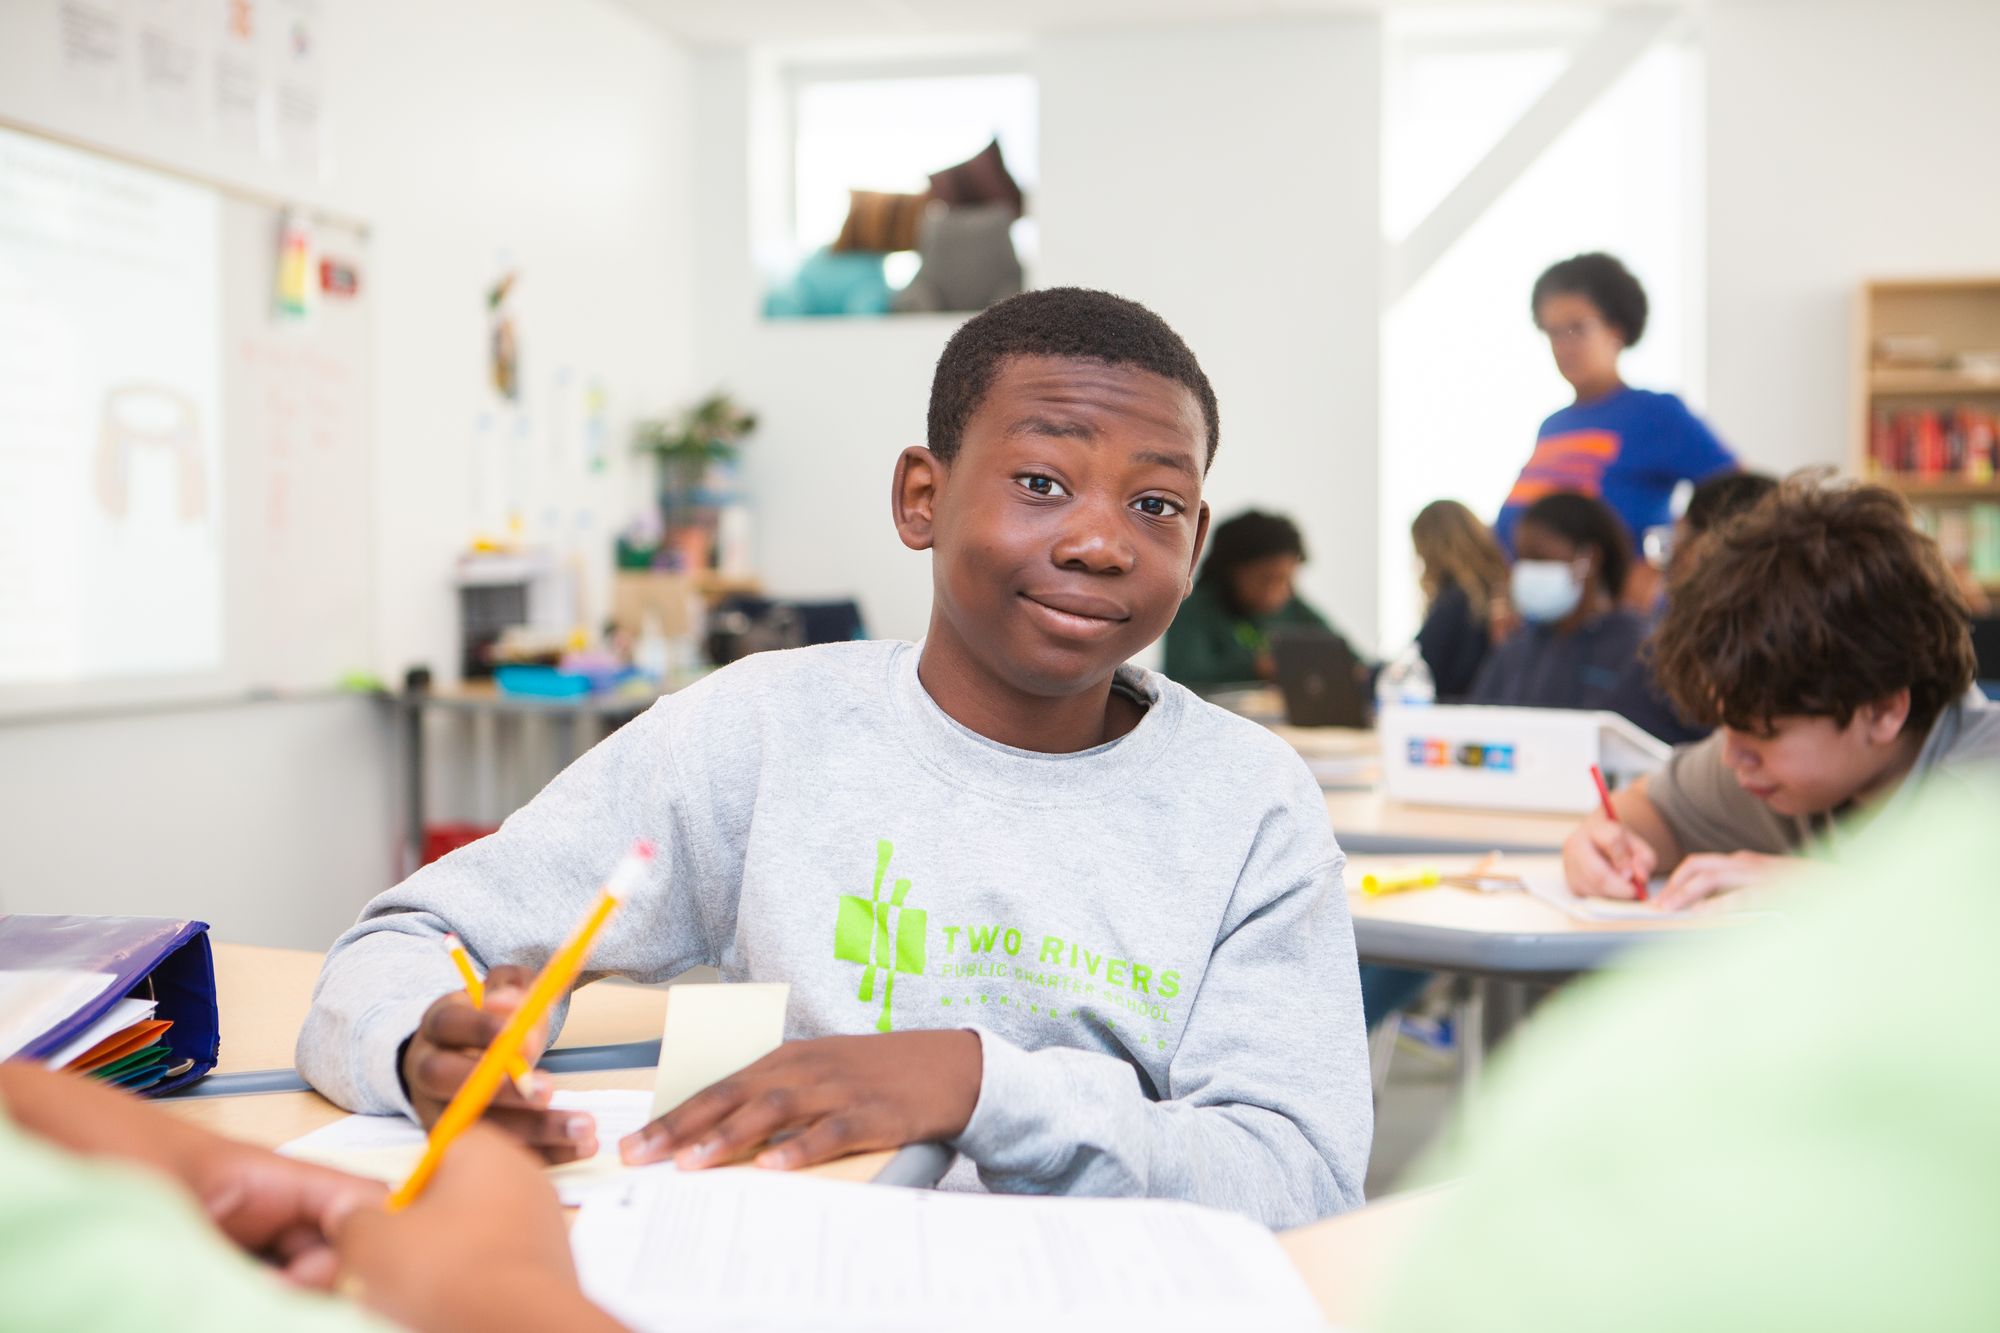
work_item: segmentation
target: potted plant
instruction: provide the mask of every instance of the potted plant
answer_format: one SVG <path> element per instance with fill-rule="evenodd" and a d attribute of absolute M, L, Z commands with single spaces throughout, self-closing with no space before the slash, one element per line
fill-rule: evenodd
<path fill-rule="evenodd" d="M 692 568 L 706 568 L 706 561 L 691 558 L 697 535 L 704 551 L 711 538 L 708 510 L 713 508 L 714 498 L 704 494 L 704 482 L 713 463 L 735 463 L 743 440 L 755 429 L 757 417 L 737 404 L 727 393 L 717 391 L 675 415 L 639 421 L 635 427 L 635 448 L 656 458 L 662 516 L 667 532 L 667 546 L 684 553 L 684 563 Z"/>

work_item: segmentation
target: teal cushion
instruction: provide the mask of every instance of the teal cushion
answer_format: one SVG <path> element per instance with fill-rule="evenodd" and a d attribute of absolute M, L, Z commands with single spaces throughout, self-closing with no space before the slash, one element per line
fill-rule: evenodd
<path fill-rule="evenodd" d="M 770 317 L 802 317 L 887 314 L 892 293 L 884 273 L 882 253 L 838 252 L 823 248 L 806 259 L 792 279 L 767 294 L 764 313 Z"/>

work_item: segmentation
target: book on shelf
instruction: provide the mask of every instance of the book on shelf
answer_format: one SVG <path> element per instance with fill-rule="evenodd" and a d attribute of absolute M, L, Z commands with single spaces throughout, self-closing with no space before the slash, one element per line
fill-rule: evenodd
<path fill-rule="evenodd" d="M 1868 459 L 1875 474 L 1904 479 L 1927 480 L 1956 480 L 1982 485 L 1994 482 L 1996 459 L 1996 441 L 2000 439 L 2000 413 L 1964 405 L 1948 408 L 1877 409 L 1872 416 Z"/>
<path fill-rule="evenodd" d="M 1917 527 L 1937 541 L 1942 556 L 1952 568 L 1966 572 L 1983 585 L 2000 586 L 2000 503 L 1981 501 L 1957 506 L 1918 505 L 1913 507 L 1913 517 Z"/>

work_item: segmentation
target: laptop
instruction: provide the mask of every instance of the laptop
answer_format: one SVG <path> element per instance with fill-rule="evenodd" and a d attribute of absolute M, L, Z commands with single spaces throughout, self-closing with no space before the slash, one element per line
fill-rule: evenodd
<path fill-rule="evenodd" d="M 1270 645 L 1277 684 L 1284 700 L 1287 721 L 1294 726 L 1368 727 L 1370 712 L 1365 670 L 1341 636 L 1315 627 L 1281 627 L 1272 631 Z"/>

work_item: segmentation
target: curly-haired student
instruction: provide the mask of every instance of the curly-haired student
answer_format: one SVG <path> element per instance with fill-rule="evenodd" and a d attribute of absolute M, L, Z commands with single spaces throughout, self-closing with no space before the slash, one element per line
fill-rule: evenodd
<path fill-rule="evenodd" d="M 1684 716 L 1717 729 L 1706 740 L 1678 749 L 1665 769 L 1614 794 L 1619 824 L 1593 815 L 1564 844 L 1564 867 L 1572 889 L 1608 897 L 1633 897 L 1631 874 L 1671 873 L 1660 903 L 1671 908 L 1768 878 L 1804 845 L 1901 800 L 1917 782 L 2000 761 L 2000 710 L 1976 691 L 1968 622 L 1955 579 L 1932 540 L 1915 529 L 1903 499 L 1885 489 L 1806 473 L 1705 535 L 1700 560 L 1676 570 L 1653 648 L 1653 669 L 1661 686 Z"/>

